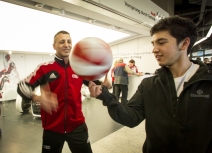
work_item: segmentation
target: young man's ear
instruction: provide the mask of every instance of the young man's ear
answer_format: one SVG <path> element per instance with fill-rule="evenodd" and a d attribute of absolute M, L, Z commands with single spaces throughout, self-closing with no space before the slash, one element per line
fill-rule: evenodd
<path fill-rule="evenodd" d="M 180 50 L 186 50 L 190 44 L 190 39 L 188 37 L 184 39 L 180 44 Z"/>

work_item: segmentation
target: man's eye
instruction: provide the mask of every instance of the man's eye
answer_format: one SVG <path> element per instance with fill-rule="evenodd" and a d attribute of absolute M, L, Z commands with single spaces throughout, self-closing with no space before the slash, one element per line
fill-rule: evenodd
<path fill-rule="evenodd" d="M 160 45 L 164 44 L 166 42 L 159 42 Z"/>

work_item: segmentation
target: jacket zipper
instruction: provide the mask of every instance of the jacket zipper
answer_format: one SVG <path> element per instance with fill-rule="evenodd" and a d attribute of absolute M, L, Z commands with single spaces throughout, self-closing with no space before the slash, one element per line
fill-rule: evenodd
<path fill-rule="evenodd" d="M 177 100 L 176 109 L 176 111 L 174 115 L 173 114 L 174 124 L 174 130 L 176 134 L 176 116 L 178 109 L 178 103 L 180 102 L 178 102 L 183 91 L 189 86 L 195 83 L 200 81 L 204 81 L 206 79 L 200 79 L 198 80 L 197 80 L 193 82 L 190 83 L 184 87 L 183 88 L 183 89 L 180 94 Z M 176 135 L 174 136 L 175 138 L 174 137 L 175 141 L 176 142 Z M 176 149 L 176 143 L 175 144 L 174 148 Z M 176 151 L 175 149 L 174 152 Z"/>
<path fill-rule="evenodd" d="M 68 104 L 67 99 L 67 86 L 68 82 L 65 82 L 65 101 L 64 99 L 65 104 L 63 105 L 65 105 L 64 110 L 65 108 L 64 113 L 65 111 L 64 116 L 64 132 L 67 133 L 66 129 L 67 121 L 67 102 Z M 65 65 L 65 80 L 69 80 L 66 78 L 68 78 L 67 67 L 67 65 Z"/>
<path fill-rule="evenodd" d="M 173 135 L 172 140 L 173 138 L 173 143 L 171 144 L 172 146 L 172 152 L 175 153 L 176 151 L 176 116 L 177 112 L 176 114 L 177 110 L 178 100 L 177 98 L 177 104 L 175 106 L 176 108 L 173 107 L 172 113 L 173 125 Z M 170 92 L 171 90 L 171 85 L 169 84 L 169 80 L 167 75 L 168 75 L 166 71 L 164 72 L 167 74 L 165 74 L 167 81 Z M 172 101 L 172 99 L 171 95 L 169 95 L 170 101 Z M 165 91 L 163 86 L 162 86 L 165 93 L 166 91 L 166 89 Z"/>

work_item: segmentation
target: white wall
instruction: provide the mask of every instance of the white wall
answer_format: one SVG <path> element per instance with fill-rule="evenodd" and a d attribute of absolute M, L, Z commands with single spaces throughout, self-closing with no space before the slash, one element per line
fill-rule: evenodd
<path fill-rule="evenodd" d="M 123 58 L 125 63 L 128 64 L 128 63 L 130 59 L 134 59 L 138 68 L 139 72 L 147 72 L 154 73 L 157 68 L 159 68 L 158 64 L 152 52 L 151 36 L 148 37 L 145 37 L 139 38 L 122 43 L 112 46 L 111 45 L 111 49 L 113 53 L 113 62 L 119 58 L 121 57 Z M 30 73 L 34 71 L 37 66 L 41 63 L 50 61 L 54 59 L 54 56 L 45 55 L 39 54 L 11 54 L 11 59 L 15 64 L 20 77 L 20 79 L 22 79 L 29 75 Z M 4 54 L 0 53 L 0 64 L 0 71 L 4 69 L 3 62 Z M 108 78 L 111 83 L 111 75 L 109 70 Z M 100 79 L 103 80 L 104 78 Z M 138 84 L 140 83 L 139 81 Z"/>
<path fill-rule="evenodd" d="M 139 38 L 122 43 L 112 46 L 111 45 L 111 49 L 113 53 L 113 57 L 114 61 L 121 57 L 123 58 L 125 63 L 128 64 L 129 59 L 134 59 L 138 68 L 139 72 L 147 72 L 154 73 L 157 68 L 159 68 L 158 64 L 152 52 L 151 36 L 147 37 L 145 37 Z M 28 75 L 41 63 L 53 60 L 54 56 L 45 55 L 37 54 L 11 54 L 11 60 L 15 62 L 19 75 L 21 79 L 25 78 Z M 4 56 L 3 53 L 0 53 L 0 71 L 4 68 L 3 64 L 3 60 Z"/>
<path fill-rule="evenodd" d="M 114 61 L 120 58 L 121 57 L 123 58 L 125 63 L 128 64 L 128 63 L 130 59 L 134 59 L 139 72 L 147 72 L 154 73 L 157 68 L 159 68 L 158 64 L 152 52 L 152 49 L 153 47 L 151 43 L 151 37 L 149 36 L 150 37 L 145 37 L 139 38 L 123 43 L 113 46 L 111 46 L 112 51 L 113 53 L 113 57 Z"/>

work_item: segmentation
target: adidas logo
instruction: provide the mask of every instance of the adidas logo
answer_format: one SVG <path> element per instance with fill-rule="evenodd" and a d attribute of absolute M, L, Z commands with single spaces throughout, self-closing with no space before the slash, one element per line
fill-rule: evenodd
<path fill-rule="evenodd" d="M 44 150 L 45 149 L 49 149 L 47 150 L 51 149 L 51 147 L 46 145 L 43 145 Z"/>
<path fill-rule="evenodd" d="M 54 73 L 52 73 L 49 78 L 52 79 L 53 79 L 57 78 Z"/>
<path fill-rule="evenodd" d="M 72 74 L 72 78 L 77 78 L 79 77 L 75 74 Z"/>

